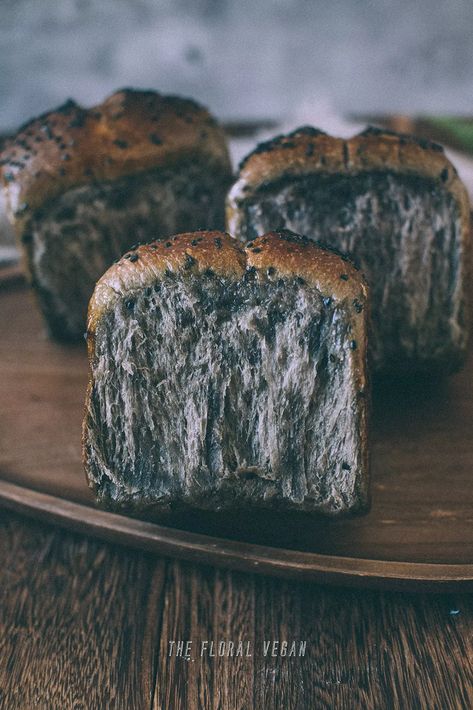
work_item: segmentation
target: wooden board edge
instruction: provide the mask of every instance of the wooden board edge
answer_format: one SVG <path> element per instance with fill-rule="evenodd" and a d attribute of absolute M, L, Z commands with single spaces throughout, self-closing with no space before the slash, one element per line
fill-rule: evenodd
<path fill-rule="evenodd" d="M 109 542 L 165 556 L 242 571 L 333 585 L 405 591 L 437 592 L 473 590 L 473 564 L 459 564 L 400 562 L 325 555 L 251 544 L 179 530 L 90 507 L 0 480 L 0 505 L 10 510 L 83 534 Z"/>

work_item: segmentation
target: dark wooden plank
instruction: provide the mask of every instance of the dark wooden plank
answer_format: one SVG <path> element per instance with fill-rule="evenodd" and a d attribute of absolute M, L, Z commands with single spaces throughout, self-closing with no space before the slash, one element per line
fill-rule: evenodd
<path fill-rule="evenodd" d="M 273 579 L 175 561 L 167 564 L 153 556 L 82 538 L 3 512 L 0 522 L 0 708 L 8 710 L 97 709 L 248 710 L 252 708 L 342 708 L 468 708 L 473 706 L 473 595 L 428 595 L 352 590 Z M 272 654 L 273 641 L 306 642 L 305 653 L 300 658 Z M 216 643 L 249 643 L 250 656 L 219 657 Z M 169 641 L 192 641 L 191 660 L 169 655 Z M 214 641 L 214 656 L 207 652 L 200 656 L 201 643 Z"/>
<path fill-rule="evenodd" d="M 379 710 L 385 708 L 467 708 L 473 705 L 473 600 L 471 596 L 409 595 L 387 592 L 364 592 L 252 577 L 234 572 L 223 572 L 176 562 L 166 585 L 165 623 L 161 640 L 161 660 L 158 669 L 155 709 L 173 708 L 226 710 L 260 708 L 288 708 L 299 710 L 310 708 Z M 239 637 L 250 641 L 251 658 L 199 658 L 198 650 L 205 639 L 238 641 Z M 265 644 L 285 641 L 306 642 L 305 655 L 292 657 L 265 652 Z M 192 640 L 192 661 L 168 655 L 168 641 Z M 203 592 L 202 596 L 191 593 L 196 584 Z M 196 623 L 196 618 L 208 620 Z"/>
<path fill-rule="evenodd" d="M 255 578 L 249 575 L 227 571 L 215 571 L 214 604 L 212 626 L 207 632 L 211 639 L 243 644 L 242 655 L 226 656 L 207 659 L 214 667 L 213 709 L 218 710 L 225 710 L 230 707 L 236 710 L 247 710 L 255 706 L 254 701 L 256 665 L 258 656 L 255 652 L 256 624 L 256 603 Z"/>
<path fill-rule="evenodd" d="M 154 688 L 156 649 L 159 634 L 165 563 L 140 552 L 131 552 L 69 534 L 1 512 L 0 525 L 0 707 L 12 710 L 65 708 L 84 709 L 113 708 L 127 710 L 149 708 Z"/>

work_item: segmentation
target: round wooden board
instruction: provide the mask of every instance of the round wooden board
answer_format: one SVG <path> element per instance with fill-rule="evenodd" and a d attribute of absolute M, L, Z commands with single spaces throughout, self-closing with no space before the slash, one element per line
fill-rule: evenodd
<path fill-rule="evenodd" d="M 0 501 L 3 506 L 88 534 L 154 552 L 240 569 L 335 583 L 393 588 L 432 590 L 473 587 L 473 382 L 470 362 L 463 372 L 447 380 L 394 382 L 375 387 L 372 428 L 372 511 L 365 517 L 334 521 L 314 519 L 306 515 L 261 512 L 223 515 L 195 512 L 155 523 L 95 509 L 81 466 L 81 422 L 87 371 L 85 345 L 68 346 L 51 343 L 46 337 L 33 298 L 16 271 L 10 269 L 0 283 Z"/>

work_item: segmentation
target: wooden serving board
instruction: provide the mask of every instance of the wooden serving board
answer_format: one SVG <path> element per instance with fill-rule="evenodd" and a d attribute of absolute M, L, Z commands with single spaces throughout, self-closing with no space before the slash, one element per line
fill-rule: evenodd
<path fill-rule="evenodd" d="M 343 584 L 431 590 L 473 587 L 473 393 L 472 360 L 461 373 L 446 380 L 383 383 L 375 388 L 372 427 L 372 510 L 366 517 L 326 522 L 306 515 L 260 512 L 218 515 L 198 512 L 156 523 L 97 510 L 85 481 L 81 463 L 81 423 L 87 372 L 85 345 L 69 346 L 54 344 L 47 339 L 32 296 L 17 271 L 11 269 L 0 281 L 0 503 L 6 507 L 85 533 L 151 551 L 234 568 Z"/>

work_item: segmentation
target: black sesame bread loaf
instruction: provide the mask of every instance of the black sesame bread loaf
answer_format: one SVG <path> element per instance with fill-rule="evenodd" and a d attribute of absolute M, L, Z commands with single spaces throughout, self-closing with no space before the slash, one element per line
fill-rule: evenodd
<path fill-rule="evenodd" d="M 227 229 L 243 242 L 270 229 L 288 228 L 325 243 L 350 256 L 364 271 L 372 293 L 373 329 L 372 354 L 374 367 L 379 371 L 453 371 L 463 364 L 468 341 L 469 319 L 467 300 L 469 263 L 471 258 L 469 201 L 466 190 L 440 146 L 413 137 L 370 128 L 349 140 L 334 138 L 309 126 L 261 145 L 243 161 L 237 181 L 229 193 L 227 204 Z"/>
<path fill-rule="evenodd" d="M 81 338 L 85 329 L 87 305 L 97 280 L 114 260 L 133 244 L 191 229 L 216 228 L 223 226 L 225 194 L 231 181 L 231 167 L 223 131 L 205 109 L 190 100 L 161 95 L 150 91 L 123 90 L 112 95 L 99 106 L 87 110 L 70 101 L 62 107 L 27 123 L 1 153 L 2 173 L 11 218 L 24 251 L 26 268 L 53 336 L 63 339 Z"/>
<path fill-rule="evenodd" d="M 87 478 L 99 501 L 108 507 L 141 510 L 190 506 L 217 510 L 239 506 L 284 507 L 333 515 L 366 510 L 368 499 L 367 411 L 369 396 L 366 375 L 367 288 L 360 272 L 339 256 L 289 232 L 267 234 L 242 248 L 235 239 L 222 232 L 197 232 L 139 247 L 109 269 L 99 281 L 90 302 L 88 320 L 88 346 L 90 374 L 83 431 L 84 457 Z"/>

